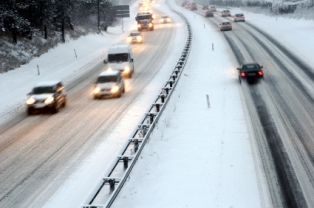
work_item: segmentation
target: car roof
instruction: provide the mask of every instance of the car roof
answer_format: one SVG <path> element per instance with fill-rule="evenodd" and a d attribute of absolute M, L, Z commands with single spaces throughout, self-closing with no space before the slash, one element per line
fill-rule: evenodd
<path fill-rule="evenodd" d="M 255 64 L 260 65 L 258 63 L 254 62 L 249 62 L 251 63 L 246 63 L 242 64 L 243 66 L 246 65 L 251 65 Z"/>
<path fill-rule="evenodd" d="M 137 16 L 144 16 L 152 14 L 149 12 L 141 12 L 143 13 L 138 13 Z"/>
<path fill-rule="evenodd" d="M 120 72 L 116 70 L 112 70 L 108 71 L 105 71 L 101 72 L 99 76 L 114 76 L 119 74 Z"/>
<path fill-rule="evenodd" d="M 117 45 L 114 45 L 109 48 L 108 51 L 109 54 L 113 54 L 124 53 L 128 53 L 130 46 L 129 44 L 121 44 Z"/>
<path fill-rule="evenodd" d="M 58 80 L 52 80 L 50 81 L 43 81 L 36 84 L 35 87 L 44 86 L 52 86 L 57 84 L 62 81 Z"/>

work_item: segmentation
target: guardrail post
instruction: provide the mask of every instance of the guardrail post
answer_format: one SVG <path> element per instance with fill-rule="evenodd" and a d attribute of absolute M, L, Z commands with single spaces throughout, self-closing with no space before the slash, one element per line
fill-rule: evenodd
<path fill-rule="evenodd" d="M 170 81 L 169 82 L 170 87 L 172 87 L 173 83 L 174 82 Z"/>
<path fill-rule="evenodd" d="M 169 92 L 169 88 L 165 88 L 166 93 L 168 96 Z"/>
<path fill-rule="evenodd" d="M 156 108 L 156 112 L 159 112 L 160 110 L 160 104 L 155 104 Z"/>
<path fill-rule="evenodd" d="M 128 167 L 128 157 L 123 157 L 124 168 L 127 169 Z"/>
<path fill-rule="evenodd" d="M 137 152 L 139 144 L 138 140 L 136 138 L 134 141 L 134 152 Z"/>
<path fill-rule="evenodd" d="M 150 124 L 152 124 L 154 120 L 154 116 L 156 115 L 153 114 L 148 115 L 150 116 Z"/>
<path fill-rule="evenodd" d="M 165 96 L 163 95 L 161 95 L 161 101 L 163 104 L 165 100 Z"/>
<path fill-rule="evenodd" d="M 174 82 L 176 78 L 176 76 L 173 75 L 172 77 Z"/>
<path fill-rule="evenodd" d="M 115 187 L 115 179 L 109 179 L 108 181 L 110 186 L 110 190 L 111 192 L 114 191 Z"/>

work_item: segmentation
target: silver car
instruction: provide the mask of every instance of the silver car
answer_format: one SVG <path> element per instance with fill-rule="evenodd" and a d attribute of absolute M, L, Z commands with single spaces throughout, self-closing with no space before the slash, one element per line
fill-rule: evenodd
<path fill-rule="evenodd" d="M 234 22 L 242 21 L 245 22 L 245 18 L 244 14 L 240 13 L 239 14 L 235 14 L 234 17 Z"/>
<path fill-rule="evenodd" d="M 122 95 L 125 91 L 125 87 L 124 80 L 120 72 L 115 70 L 110 70 L 112 71 L 105 71 L 101 73 L 98 77 L 93 90 L 93 95 L 94 99 L 99 99 L 103 97 L 121 97 Z"/>
<path fill-rule="evenodd" d="M 61 107 L 65 107 L 67 100 L 67 94 L 64 86 L 61 81 L 44 81 L 46 82 L 41 82 L 36 85 L 30 93 L 28 93 L 28 97 L 26 101 L 28 115 L 30 115 L 37 111 L 43 111 L 49 110 L 53 112 L 51 113 L 57 113 Z"/>

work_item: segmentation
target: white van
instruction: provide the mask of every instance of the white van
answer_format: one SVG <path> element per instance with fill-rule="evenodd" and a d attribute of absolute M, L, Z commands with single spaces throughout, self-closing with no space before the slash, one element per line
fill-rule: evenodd
<path fill-rule="evenodd" d="M 120 71 L 122 75 L 128 78 L 131 78 L 133 73 L 134 73 L 134 62 L 133 58 L 132 49 L 130 45 L 128 44 L 123 44 L 121 45 L 114 45 L 109 48 L 108 53 L 107 59 L 104 60 L 104 63 L 107 64 L 106 70 L 116 70 Z"/>

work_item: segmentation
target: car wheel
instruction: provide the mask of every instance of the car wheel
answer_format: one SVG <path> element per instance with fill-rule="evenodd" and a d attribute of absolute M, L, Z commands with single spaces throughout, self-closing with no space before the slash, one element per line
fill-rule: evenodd
<path fill-rule="evenodd" d="M 122 92 L 123 93 L 125 93 L 125 87 L 123 87 Z"/>
<path fill-rule="evenodd" d="M 242 81 L 240 77 L 239 80 L 240 85 Z"/>
<path fill-rule="evenodd" d="M 27 110 L 27 114 L 30 115 L 34 114 L 33 113 L 33 108 L 28 108 Z"/>
<path fill-rule="evenodd" d="M 56 106 L 55 105 L 52 109 L 52 113 L 55 114 L 59 112 L 59 108 Z"/>
<path fill-rule="evenodd" d="M 120 98 L 122 95 L 122 91 L 121 89 L 117 95 L 117 98 Z"/>
<path fill-rule="evenodd" d="M 65 107 L 67 102 L 66 97 L 63 103 L 62 102 L 62 107 Z"/>
<path fill-rule="evenodd" d="M 100 98 L 98 96 L 94 96 L 93 99 L 96 100 Z"/>
<path fill-rule="evenodd" d="M 132 72 L 130 72 L 127 77 L 128 79 L 132 78 Z"/>

